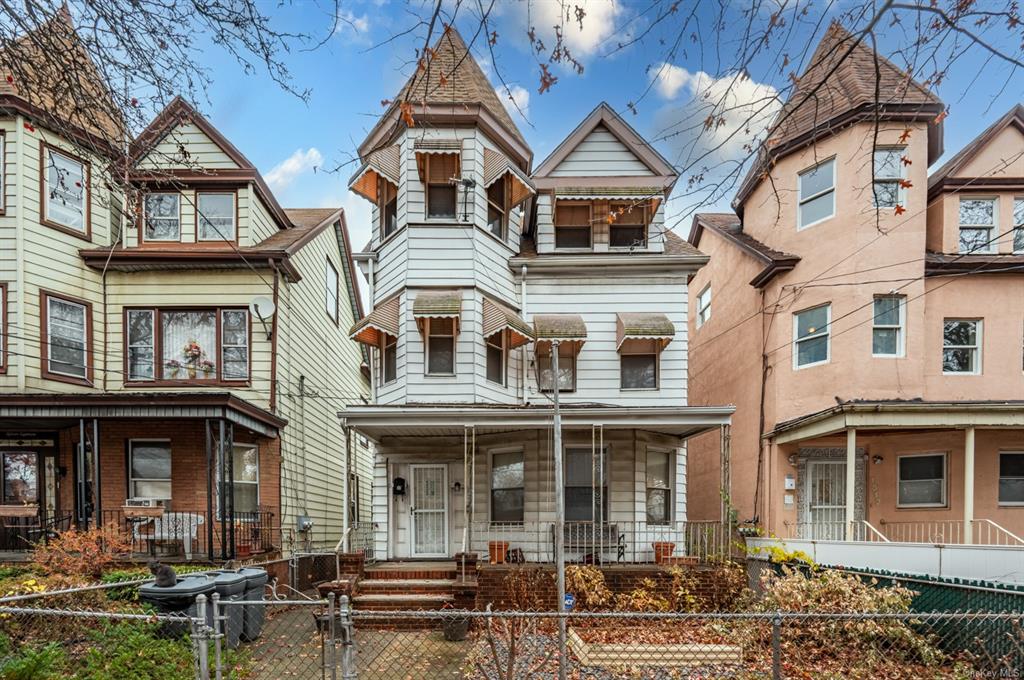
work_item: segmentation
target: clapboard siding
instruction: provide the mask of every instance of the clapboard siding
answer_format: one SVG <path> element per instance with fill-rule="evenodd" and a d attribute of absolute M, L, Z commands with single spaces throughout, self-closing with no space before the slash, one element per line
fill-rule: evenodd
<path fill-rule="evenodd" d="M 577 360 L 577 391 L 563 394 L 563 401 L 577 403 L 594 402 L 624 405 L 686 405 L 687 339 L 687 306 L 685 278 L 671 276 L 579 278 L 554 277 L 527 275 L 528 320 L 538 314 L 581 314 L 587 326 L 587 340 Z M 619 355 L 616 348 L 616 314 L 620 312 L 653 312 L 666 314 L 675 326 L 675 338 L 660 354 L 660 383 L 658 391 L 622 391 L 619 386 Z M 529 393 L 534 398 L 545 398 L 537 392 L 535 380 L 531 374 Z"/>
<path fill-rule="evenodd" d="M 554 200 L 551 194 L 546 193 L 538 196 L 536 204 L 536 242 L 537 252 L 543 254 L 555 254 Z M 637 248 L 633 251 L 657 253 L 664 252 L 665 234 L 665 201 L 660 201 L 656 210 L 649 221 L 648 230 L 648 242 L 646 248 Z M 593 244 L 595 252 L 609 252 L 606 229 L 604 223 L 598 222 L 595 225 Z"/>
<path fill-rule="evenodd" d="M 653 174 L 633 152 L 602 125 L 597 127 L 582 140 L 550 174 L 554 176 L 648 176 Z"/>
<path fill-rule="evenodd" d="M 143 169 L 186 168 L 196 167 L 210 169 L 238 168 L 237 164 L 194 123 L 184 123 L 171 130 L 137 165 Z"/>

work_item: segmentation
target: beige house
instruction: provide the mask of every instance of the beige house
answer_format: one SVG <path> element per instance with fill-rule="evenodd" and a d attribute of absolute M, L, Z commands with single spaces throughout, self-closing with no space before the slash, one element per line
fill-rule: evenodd
<path fill-rule="evenodd" d="M 831 27 L 769 136 L 771 147 L 750 172 L 733 204 L 736 213 L 695 215 L 690 241 L 711 259 L 692 279 L 690 382 L 693 403 L 735 403 L 731 463 L 723 475 L 716 443 L 697 438 L 689 447 L 689 514 L 695 518 L 719 517 L 722 479 L 737 516 L 785 538 L 1019 545 L 1024 534 L 1024 373 L 1022 367 L 1024 308 L 1024 108 L 1015 107 L 929 177 L 928 169 L 943 152 L 943 103 L 882 56 L 877 59 L 885 101 L 876 106 L 873 81 L 856 75 L 875 72 L 875 55 L 862 43 L 811 100 L 807 98 L 853 40 L 841 27 Z"/>
<path fill-rule="evenodd" d="M 130 146 L 129 159 L 119 153 L 123 131 L 112 125 L 86 131 L 56 112 L 46 113 L 16 91 L 5 93 L 0 119 L 3 211 L 0 218 L 0 301 L 3 324 L 0 373 L 0 550 L 23 550 L 38 539 L 69 527 L 114 523 L 131 537 L 138 552 L 217 559 L 338 542 L 344 526 L 368 514 L 372 465 L 367 445 L 345 441 L 332 403 L 368 394 L 361 349 L 347 338 L 347 328 L 361 315 L 344 217 L 341 209 L 283 210 L 254 166 L 199 113 L 178 98 Z M 127 185 L 108 176 L 109 167 L 126 173 Z"/>

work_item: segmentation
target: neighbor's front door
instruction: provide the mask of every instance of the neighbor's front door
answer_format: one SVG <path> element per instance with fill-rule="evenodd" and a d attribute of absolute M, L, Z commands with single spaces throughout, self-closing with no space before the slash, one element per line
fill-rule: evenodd
<path fill-rule="evenodd" d="M 445 465 L 411 465 L 412 488 L 411 501 L 411 513 L 413 544 L 412 549 L 412 557 L 448 557 L 447 483 L 446 476 L 447 469 Z"/>
<path fill-rule="evenodd" d="M 808 461 L 807 468 L 808 477 L 807 484 L 809 525 L 804 527 L 800 537 L 813 540 L 843 540 L 845 536 L 846 480 L 846 461 L 830 461 Z"/>

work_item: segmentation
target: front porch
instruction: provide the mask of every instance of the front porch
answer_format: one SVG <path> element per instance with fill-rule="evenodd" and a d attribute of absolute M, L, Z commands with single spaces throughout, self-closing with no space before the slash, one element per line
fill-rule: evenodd
<path fill-rule="evenodd" d="M 373 555 L 379 560 L 440 559 L 463 553 L 478 554 L 481 563 L 553 563 L 555 534 L 555 476 L 550 409 L 542 407 L 410 407 L 401 410 L 394 407 L 353 407 L 341 414 L 343 424 L 377 442 L 375 486 Z M 723 460 L 728 460 L 728 425 L 732 408 L 661 408 L 571 407 L 563 409 L 564 543 L 568 562 L 608 564 L 666 563 L 728 552 L 731 543 L 728 531 L 717 522 L 687 523 L 685 512 L 686 475 L 684 442 L 689 436 L 715 429 L 722 431 Z"/>
<path fill-rule="evenodd" d="M 194 395 L 69 395 L 62 397 L 35 395 L 6 395 L 0 398 L 0 495 L 0 551 L 11 559 L 63 531 L 113 525 L 130 544 L 133 559 L 144 560 L 156 557 L 170 561 L 210 561 L 243 558 L 280 549 L 279 490 L 280 473 L 278 419 L 232 396 L 206 393 Z"/>

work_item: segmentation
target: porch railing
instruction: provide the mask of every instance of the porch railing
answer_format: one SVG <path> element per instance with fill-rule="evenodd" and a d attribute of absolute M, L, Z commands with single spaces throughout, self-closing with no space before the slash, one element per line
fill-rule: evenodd
<path fill-rule="evenodd" d="M 274 524 L 274 513 L 268 510 L 252 512 L 235 512 L 233 520 L 222 526 L 221 518 L 203 511 L 166 511 L 161 515 L 151 517 L 128 514 L 122 509 L 101 510 L 100 520 L 104 526 L 112 524 L 120 529 L 131 545 L 132 553 L 140 556 L 167 557 L 203 560 L 210 558 L 209 526 L 212 519 L 213 535 L 212 547 L 215 560 L 226 553 L 238 559 L 245 559 L 252 555 L 268 552 L 280 546 Z"/>
<path fill-rule="evenodd" d="M 963 520 L 907 521 L 888 522 L 880 519 L 876 525 L 863 520 L 856 520 L 852 526 L 852 540 L 866 542 L 882 542 L 957 545 L 968 543 Z M 784 538 L 808 540 L 831 541 L 847 540 L 845 521 L 829 522 L 785 522 Z M 1024 539 L 991 520 L 983 518 L 972 520 L 972 535 L 969 542 L 976 545 L 1024 546 Z"/>
<path fill-rule="evenodd" d="M 71 527 L 73 519 L 72 515 L 60 515 L 44 519 L 38 513 L 32 516 L 22 517 L 4 517 L 0 523 L 0 551 L 23 551 L 31 549 L 34 545 Z"/>
<path fill-rule="evenodd" d="M 731 526 L 716 521 L 655 523 L 608 521 L 600 523 L 565 522 L 564 541 L 567 561 L 575 563 L 630 564 L 654 563 L 659 560 L 670 562 L 672 557 L 691 557 L 704 561 L 730 555 L 735 543 Z M 519 523 L 477 522 L 472 524 L 472 551 L 477 553 L 482 561 L 497 559 L 508 562 L 550 563 L 554 561 L 554 522 L 528 522 Z"/>

